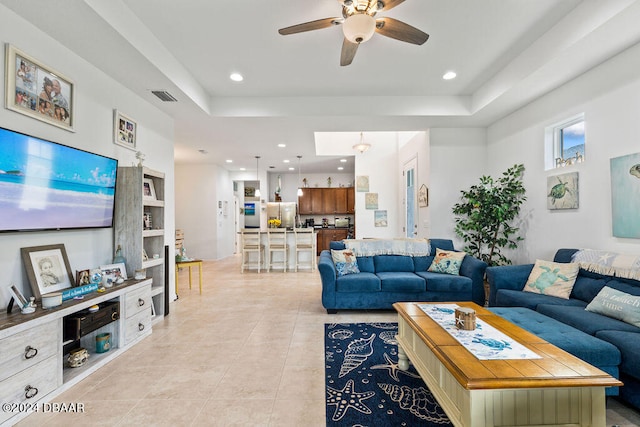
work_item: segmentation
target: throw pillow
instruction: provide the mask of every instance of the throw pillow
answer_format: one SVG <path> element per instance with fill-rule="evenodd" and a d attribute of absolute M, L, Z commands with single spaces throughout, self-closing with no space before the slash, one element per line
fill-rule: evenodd
<path fill-rule="evenodd" d="M 436 254 L 428 270 L 428 271 L 455 275 L 459 275 L 459 271 L 463 260 L 466 255 L 465 252 L 448 251 L 436 248 Z"/>
<path fill-rule="evenodd" d="M 522 291 L 554 296 L 565 299 L 569 299 L 572 290 L 579 270 L 579 263 L 558 263 L 540 260 L 536 260 L 535 264 Z"/>
<path fill-rule="evenodd" d="M 342 276 L 356 273 L 360 273 L 357 262 L 356 257 L 351 249 L 337 250 L 332 249 L 331 252 L 333 261 L 335 265 L 337 270 L 338 276 Z"/>
<path fill-rule="evenodd" d="M 640 328 L 640 296 L 636 296 L 605 286 L 587 306 L 586 310 L 620 320 Z"/>

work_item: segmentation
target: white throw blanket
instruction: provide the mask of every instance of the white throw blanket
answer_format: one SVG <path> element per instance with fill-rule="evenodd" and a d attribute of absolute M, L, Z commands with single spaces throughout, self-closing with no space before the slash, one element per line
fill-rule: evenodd
<path fill-rule="evenodd" d="M 588 271 L 610 276 L 640 280 L 640 256 L 636 255 L 622 254 L 608 251 L 588 249 L 581 249 L 572 255 L 572 261 L 579 263 L 580 267 Z"/>
<path fill-rule="evenodd" d="M 430 255 L 431 248 L 428 239 L 422 239 L 394 238 L 396 239 L 347 239 L 343 241 L 347 249 L 352 250 L 356 256 L 393 255 L 422 256 L 426 256 Z"/>

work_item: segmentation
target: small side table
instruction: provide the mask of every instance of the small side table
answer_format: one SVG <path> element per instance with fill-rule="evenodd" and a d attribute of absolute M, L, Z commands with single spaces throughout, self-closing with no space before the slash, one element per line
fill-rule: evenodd
<path fill-rule="evenodd" d="M 202 260 L 192 260 L 188 261 L 184 261 L 176 262 L 175 276 L 175 286 L 176 296 L 178 296 L 178 278 L 179 268 L 184 267 L 188 267 L 189 271 L 189 289 L 193 288 L 192 287 L 192 276 L 191 267 L 197 265 L 199 272 L 199 290 L 202 295 Z"/>

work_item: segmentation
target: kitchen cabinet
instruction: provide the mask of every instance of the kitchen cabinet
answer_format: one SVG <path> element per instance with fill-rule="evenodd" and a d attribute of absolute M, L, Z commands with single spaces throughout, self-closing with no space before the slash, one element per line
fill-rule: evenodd
<path fill-rule="evenodd" d="M 348 229 L 344 228 L 324 228 L 318 230 L 317 237 L 317 254 L 319 255 L 322 250 L 326 250 L 330 249 L 330 241 L 338 241 L 346 239 L 348 234 Z"/>
<path fill-rule="evenodd" d="M 298 198 L 298 202 L 299 204 L 298 208 L 301 215 L 320 215 L 324 213 L 323 208 L 323 188 L 303 188 L 303 195 Z"/>
<path fill-rule="evenodd" d="M 299 213 L 302 215 L 331 215 L 355 213 L 355 193 L 353 187 L 343 187 L 339 188 L 303 188 L 303 196 L 299 197 Z"/>

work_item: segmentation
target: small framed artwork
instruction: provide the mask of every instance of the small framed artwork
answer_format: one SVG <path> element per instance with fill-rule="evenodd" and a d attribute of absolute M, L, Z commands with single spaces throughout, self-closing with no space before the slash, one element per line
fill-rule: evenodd
<path fill-rule="evenodd" d="M 6 100 L 5 105 L 7 109 L 26 115 L 69 131 L 74 131 L 74 83 L 58 71 L 46 66 L 9 44 L 6 44 L 5 55 L 5 89 Z"/>
<path fill-rule="evenodd" d="M 577 209 L 579 205 L 578 171 L 569 173 L 547 177 L 547 207 L 549 210 L 570 209 Z"/>
<path fill-rule="evenodd" d="M 29 304 L 30 303 L 27 299 L 20 291 L 16 286 L 12 284 L 9 289 L 12 297 L 13 297 L 15 304 L 19 306 L 20 310 L 26 308 Z"/>
<path fill-rule="evenodd" d="M 418 203 L 419 207 L 428 207 L 429 200 L 428 197 L 428 189 L 425 184 L 422 184 L 418 192 Z"/>
<path fill-rule="evenodd" d="M 387 214 L 387 210 L 375 210 L 374 213 L 374 223 L 375 227 L 387 227 L 388 225 Z"/>
<path fill-rule="evenodd" d="M 147 200 L 156 200 L 156 194 L 154 184 L 152 179 L 150 178 L 144 178 L 143 181 L 143 198 Z"/>
<path fill-rule="evenodd" d="M 378 193 L 366 193 L 365 196 L 365 208 L 368 209 L 378 209 Z"/>
<path fill-rule="evenodd" d="M 369 192 L 369 176 L 357 176 L 356 179 L 356 191 L 359 192 Z"/>
<path fill-rule="evenodd" d="M 63 244 L 55 244 L 53 245 L 21 248 L 22 257 L 29 282 L 36 300 L 41 300 L 42 295 L 70 288 L 74 282 L 72 271 L 70 267 L 65 248 Z"/>
<path fill-rule="evenodd" d="M 124 263 L 113 263 L 115 264 L 104 265 L 100 266 L 103 276 L 103 283 L 106 282 L 106 286 L 109 286 L 121 283 L 128 278 L 127 277 L 126 268 Z"/>
<path fill-rule="evenodd" d="M 77 270 L 76 273 L 76 286 L 82 286 L 87 285 L 91 283 L 91 277 L 89 268 L 84 270 Z"/>
<path fill-rule="evenodd" d="M 137 122 L 117 110 L 114 110 L 114 143 L 116 144 L 132 150 L 136 150 Z"/>

